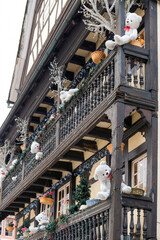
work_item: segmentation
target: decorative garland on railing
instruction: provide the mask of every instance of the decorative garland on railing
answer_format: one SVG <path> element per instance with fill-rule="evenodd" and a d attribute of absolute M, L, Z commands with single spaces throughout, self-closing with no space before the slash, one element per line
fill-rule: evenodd
<path fill-rule="evenodd" d="M 79 91 L 74 94 L 71 99 L 62 106 L 59 108 L 59 112 L 62 113 L 73 100 L 74 99 L 81 93 L 82 93 L 82 92 L 84 88 L 87 84 L 88 82 L 92 77 L 97 70 L 101 65 L 103 61 L 102 59 L 101 63 L 98 64 L 94 66 L 93 70 L 89 73 L 87 77 L 80 86 L 79 89 Z"/>
<path fill-rule="evenodd" d="M 43 120 L 38 126 L 32 135 L 29 139 L 29 142 L 32 143 L 34 141 L 36 141 L 40 138 L 36 137 L 40 135 L 41 137 L 43 133 L 44 132 L 48 129 L 46 127 L 51 125 L 51 124 L 54 120 L 56 116 L 56 107 L 55 104 L 52 108 L 47 114 Z M 55 117 L 51 119 L 50 119 L 53 114 L 55 115 Z"/>

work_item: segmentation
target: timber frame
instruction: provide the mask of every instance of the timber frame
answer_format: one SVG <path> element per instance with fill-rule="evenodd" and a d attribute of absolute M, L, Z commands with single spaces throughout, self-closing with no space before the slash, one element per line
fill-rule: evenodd
<path fill-rule="evenodd" d="M 127 239 L 130 235 L 130 239 L 156 239 L 157 199 L 157 108 L 158 103 L 157 96 L 158 87 L 157 42 L 157 4 L 155 0 L 145 1 L 145 13 L 143 22 L 145 30 L 145 48 L 140 48 L 127 44 L 121 47 L 117 46 L 98 66 L 91 69 L 88 80 L 79 93 L 57 115 L 39 140 L 44 155 L 42 159 L 38 160 L 28 151 L 22 160 L 6 178 L 2 185 L 0 213 L 1 220 L 10 214 L 15 214 L 18 222 L 33 210 L 35 215 L 39 214 L 41 208 L 38 198 L 38 194 L 43 194 L 48 188 L 54 192 L 54 199 L 58 197 L 58 189 L 70 181 L 70 206 L 74 203 L 72 195 L 76 187 L 76 179 L 78 175 L 84 173 L 91 187 L 96 181 L 88 175 L 95 163 L 104 158 L 111 167 L 112 171 L 111 186 L 111 197 L 105 201 L 101 201 L 93 206 L 68 218 L 67 226 L 63 229 L 58 230 L 53 235 L 55 239 L 66 239 L 66 232 L 70 239 L 105 239 L 114 240 Z M 82 16 L 79 12 L 80 1 L 70 0 L 57 24 L 57 28 L 50 35 L 28 74 L 26 68 L 23 69 L 21 85 L 22 90 L 9 115 L 0 130 L 0 140 L 2 145 L 5 139 L 9 138 L 13 144 L 17 136 L 14 119 L 18 117 L 30 119 L 29 133 L 34 133 L 35 129 L 56 105 L 56 98 L 52 99 L 49 94 L 49 77 L 48 65 L 55 55 L 59 65 L 72 66 L 72 64 L 78 65 L 79 69 L 85 68 L 86 58 L 77 54 L 81 51 L 95 51 L 98 43 L 89 40 L 90 32 L 86 30 L 82 20 Z M 145 197 L 121 194 L 121 185 L 122 175 L 125 174 L 125 182 L 131 186 L 131 162 L 144 153 L 147 153 L 147 188 Z M 117 9 L 117 26 L 116 33 L 121 34 L 124 27 L 124 10 L 125 0 L 121 0 Z M 130 139 L 138 133 L 146 140 L 130 151 Z M 72 85 L 76 75 L 71 68 L 66 68 L 66 76 Z M 57 204 L 55 199 L 52 209 L 52 218 L 57 218 Z M 45 232 L 39 232 L 28 239 L 43 239 Z M 106 150 L 106 146 L 110 143 L 112 138 L 112 155 Z M 124 154 L 121 153 L 121 142 L 125 143 Z M 30 222 L 37 226 L 35 219 L 30 217 Z M 134 224 L 135 214 L 134 210 L 137 210 L 137 222 Z M 37 1 L 37 8 L 41 5 L 43 1 Z M 17 174 L 16 182 L 10 180 Z M 138 116 L 138 120 L 133 121 L 134 115 Z M 33 36 L 34 26 L 33 24 L 31 36 Z M 134 65 L 134 72 L 129 71 Z M 104 46 L 104 40 L 99 46 Z M 134 225 L 136 225 L 136 230 L 134 233 Z M 101 147 L 98 143 L 104 143 Z M 129 213 L 131 219 L 129 224 Z M 31 48 L 31 38 L 29 44 Z M 28 63 L 28 57 L 25 62 Z"/>

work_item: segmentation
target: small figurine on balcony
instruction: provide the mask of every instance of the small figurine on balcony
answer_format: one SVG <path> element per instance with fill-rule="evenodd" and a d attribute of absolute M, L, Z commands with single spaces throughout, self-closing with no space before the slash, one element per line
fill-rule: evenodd
<path fill-rule="evenodd" d="M 137 13 L 132 13 L 128 12 L 126 16 L 126 27 L 124 29 L 125 33 L 126 34 L 122 36 L 116 35 L 114 36 L 114 40 L 116 41 L 109 40 L 105 42 L 106 47 L 111 50 L 113 50 L 116 45 L 123 45 L 128 43 L 137 39 L 138 34 L 137 30 L 139 26 L 141 21 L 142 21 L 142 17 L 136 14 Z"/>
<path fill-rule="evenodd" d="M 98 192 L 97 196 L 102 200 L 106 200 L 110 195 L 110 189 L 111 185 L 110 184 L 111 172 L 111 168 L 107 165 L 105 161 L 102 161 L 99 166 L 95 169 L 94 179 L 100 181 L 100 186 L 101 192 Z M 131 191 L 131 187 L 130 187 L 123 183 L 121 183 L 121 192 L 129 194 Z"/>
<path fill-rule="evenodd" d="M 64 91 L 64 90 L 60 92 L 60 99 L 63 105 L 66 101 L 67 103 L 75 93 L 78 92 L 79 89 L 77 88 L 73 89 L 68 90 L 70 91 Z"/>
<path fill-rule="evenodd" d="M 7 170 L 3 167 L 1 168 L 0 169 L 0 190 L 2 187 L 2 183 L 4 180 L 6 173 L 7 175 Z"/>
<path fill-rule="evenodd" d="M 39 225 L 37 226 L 41 229 L 39 230 L 44 230 L 49 223 L 49 219 L 45 213 L 43 212 L 42 212 L 35 217 L 35 218 L 38 222 Z"/>
<path fill-rule="evenodd" d="M 40 144 L 38 143 L 39 142 L 33 141 L 31 145 L 31 153 L 35 153 L 36 154 L 35 157 L 36 160 L 43 158 L 43 153 L 40 151 L 38 150 L 41 150 Z"/>

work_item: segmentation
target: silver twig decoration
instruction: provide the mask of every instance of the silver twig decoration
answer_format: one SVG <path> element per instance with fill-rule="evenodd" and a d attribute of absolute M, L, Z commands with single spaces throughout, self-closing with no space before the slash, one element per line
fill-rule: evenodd
<path fill-rule="evenodd" d="M 8 154 L 10 154 L 10 159 L 11 161 L 14 155 L 15 147 L 11 145 L 9 140 L 7 138 L 4 143 L 4 146 L 0 147 L 0 167 L 6 168 L 6 166 L 5 159 Z"/>
<path fill-rule="evenodd" d="M 28 125 L 29 121 L 25 119 L 23 119 L 19 117 L 15 119 L 15 120 L 17 124 L 17 132 L 19 133 L 19 137 L 17 139 L 18 141 L 23 142 L 24 148 L 25 150 L 26 146 L 27 135 Z"/>
<path fill-rule="evenodd" d="M 83 22 L 84 22 L 88 30 L 95 33 L 95 34 L 99 34 L 100 36 L 105 37 L 106 35 L 106 30 L 110 31 L 114 33 L 115 33 L 116 25 L 116 18 L 115 11 L 113 11 L 113 10 L 118 2 L 119 3 L 121 0 L 115 0 L 111 3 L 113 4 L 109 4 L 109 0 L 81 0 L 82 7 L 84 18 Z M 125 9 L 126 13 L 129 12 L 130 8 L 135 4 L 137 4 L 139 6 L 137 3 L 137 0 L 127 0 L 125 4 Z M 103 14 L 100 12 L 104 12 L 103 9 L 105 10 L 106 14 L 101 15 Z"/>

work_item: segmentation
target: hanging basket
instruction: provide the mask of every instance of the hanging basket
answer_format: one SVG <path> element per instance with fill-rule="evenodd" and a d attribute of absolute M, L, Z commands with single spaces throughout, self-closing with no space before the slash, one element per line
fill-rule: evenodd
<path fill-rule="evenodd" d="M 136 40 L 132 40 L 134 41 L 130 41 L 130 44 L 138 47 L 142 47 L 143 46 L 141 42 L 142 41 Z"/>
<path fill-rule="evenodd" d="M 105 56 L 104 52 L 100 51 L 95 51 L 91 53 L 91 57 L 93 62 L 96 64 L 100 63 L 101 61 L 101 59 L 105 58 Z"/>
<path fill-rule="evenodd" d="M 14 227 L 8 226 L 6 226 L 6 230 L 12 232 L 14 229 Z"/>
<path fill-rule="evenodd" d="M 51 206 L 52 208 L 53 204 L 53 200 L 55 199 L 44 197 L 39 197 L 40 201 L 40 203 Z"/>
<path fill-rule="evenodd" d="M 106 147 L 107 149 L 110 153 L 111 155 L 112 153 L 112 143 L 110 144 Z M 121 152 L 123 153 L 124 148 L 125 144 L 123 143 L 121 143 Z"/>

